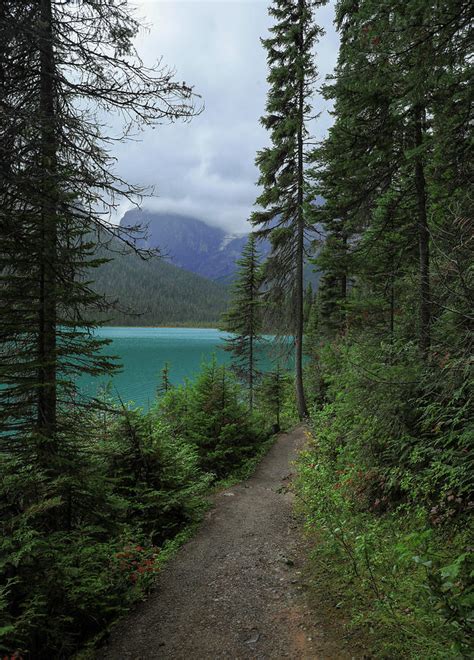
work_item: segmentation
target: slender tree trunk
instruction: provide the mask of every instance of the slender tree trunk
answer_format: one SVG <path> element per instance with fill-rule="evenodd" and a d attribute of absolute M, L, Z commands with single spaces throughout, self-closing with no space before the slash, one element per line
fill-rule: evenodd
<path fill-rule="evenodd" d="M 342 329 L 344 333 L 347 331 L 347 315 L 346 310 L 347 288 L 347 237 L 346 233 L 343 228 L 341 237 L 342 255 L 341 273 L 340 277 L 341 295 L 341 313 Z"/>
<path fill-rule="evenodd" d="M 419 346 L 423 357 L 427 357 L 430 346 L 431 303 L 430 288 L 430 278 L 429 267 L 430 263 L 429 248 L 429 235 L 426 206 L 426 184 L 422 156 L 419 152 L 415 158 L 415 182 L 417 202 L 419 251 L 420 310 Z M 417 105 L 414 110 L 415 147 L 419 149 L 423 142 L 423 106 Z"/>
<path fill-rule="evenodd" d="M 395 255 L 395 250 L 392 241 L 390 247 L 390 263 L 389 298 L 389 328 L 390 344 L 393 344 L 394 340 L 395 316 L 395 262 L 396 264 Z M 390 229 L 392 233 L 394 229 L 394 211 L 391 203 L 388 210 L 389 216 Z"/>
<path fill-rule="evenodd" d="M 295 340 L 296 347 L 295 356 L 295 379 L 297 406 L 299 418 L 303 420 L 308 414 L 304 391 L 303 376 L 303 343 L 304 321 L 304 306 L 303 302 L 304 294 L 303 269 L 304 259 L 304 217 L 303 213 L 304 191 L 304 166 L 303 143 L 304 119 L 304 75 L 300 74 L 298 97 L 299 111 L 298 142 L 298 176 L 297 209 L 296 283 L 295 290 L 296 299 Z M 304 0 L 299 0 L 300 25 L 299 46 L 302 52 L 304 45 L 303 24 Z"/>
<path fill-rule="evenodd" d="M 249 348 L 249 410 L 252 415 L 253 409 L 254 369 L 254 338 L 255 330 L 254 303 L 256 294 L 255 271 L 255 261 L 256 257 L 255 252 L 255 244 L 252 236 L 252 247 L 250 269 L 250 325 Z"/>
<path fill-rule="evenodd" d="M 57 159 L 56 124 L 54 98 L 54 85 L 55 67 L 53 45 L 51 0 L 41 0 L 40 57 L 40 115 L 41 137 L 41 157 L 40 190 L 41 200 L 39 262 L 39 321 L 38 334 L 39 390 L 37 406 L 38 416 L 38 431 L 49 440 L 48 445 L 54 444 L 57 420 L 57 401 L 56 396 L 57 378 L 56 345 L 56 321 L 57 317 L 55 284 L 56 278 L 57 226 Z"/>
<path fill-rule="evenodd" d="M 340 287 L 341 299 L 344 305 L 347 295 L 347 274 L 344 269 L 341 273 L 340 282 Z M 346 248 L 344 244 L 344 252 Z M 345 238 L 343 240 L 345 244 Z"/>
<path fill-rule="evenodd" d="M 394 338 L 394 317 L 395 295 L 395 291 L 394 282 L 395 278 L 392 270 L 390 278 L 390 316 L 389 323 L 390 343 L 393 344 Z M 392 269 L 394 268 L 393 261 L 392 263 Z"/>
<path fill-rule="evenodd" d="M 250 336 L 249 341 L 249 409 L 251 414 L 253 411 L 253 400 L 254 378 L 254 359 L 253 340 L 254 342 L 253 330 Z"/>
<path fill-rule="evenodd" d="M 281 403 L 280 390 L 281 382 L 279 368 L 278 366 L 277 379 L 277 411 L 276 415 L 277 421 L 277 426 L 278 432 L 280 429 L 280 421 Z"/>

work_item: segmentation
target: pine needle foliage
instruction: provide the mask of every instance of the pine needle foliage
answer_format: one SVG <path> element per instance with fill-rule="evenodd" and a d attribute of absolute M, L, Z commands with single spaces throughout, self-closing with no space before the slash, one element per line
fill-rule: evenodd
<path fill-rule="evenodd" d="M 174 388 L 167 393 L 159 403 L 165 420 L 170 424 L 176 434 L 186 439 L 198 452 L 201 468 L 221 479 L 228 476 L 256 453 L 263 439 L 261 431 L 256 427 L 242 398 L 241 389 L 231 371 L 224 365 L 218 365 L 214 357 L 209 364 L 203 364 L 201 372 L 195 382 Z"/>
<path fill-rule="evenodd" d="M 262 301 L 261 290 L 262 276 L 256 237 L 251 233 L 240 258 L 237 262 L 238 266 L 237 276 L 231 291 L 230 309 L 226 312 L 222 319 L 222 330 L 232 333 L 232 337 L 226 338 L 224 348 L 232 354 L 232 367 L 238 378 L 247 384 L 248 390 L 249 409 L 252 413 L 254 401 L 254 388 L 260 374 L 258 367 L 258 357 L 256 351 L 257 342 L 261 341 L 262 323 Z"/>
<path fill-rule="evenodd" d="M 74 382 L 78 374 L 110 372 L 114 364 L 100 352 L 102 343 L 94 337 L 90 311 L 105 306 L 105 301 L 94 292 L 87 272 L 104 260 L 95 256 L 95 245 L 105 230 L 129 242 L 130 235 L 107 221 L 108 213 L 122 197 L 136 200 L 142 189 L 128 184 L 113 172 L 113 160 L 108 151 L 112 138 L 106 131 L 103 119 L 105 112 L 120 114 L 125 120 L 123 140 L 134 125 L 151 125 L 180 118 L 190 118 L 194 112 L 192 91 L 187 85 L 175 82 L 166 68 L 148 69 L 133 49 L 133 39 L 140 27 L 126 3 L 103 2 L 71 3 L 42 0 L 38 2 L 3 2 L 0 32 L 2 79 L 2 176 L 1 197 L 0 304 L 2 311 L 0 323 L 2 389 L 0 396 L 0 419 L 4 433 L 35 433 L 49 463 L 48 453 L 57 451 L 55 435 L 63 429 L 67 416 L 62 412 L 77 399 Z"/>
<path fill-rule="evenodd" d="M 310 202 L 305 164 L 307 159 L 309 134 L 308 124 L 312 116 L 311 100 L 317 75 L 313 49 L 323 30 L 314 21 L 315 9 L 326 3 L 312 0 L 274 0 L 268 12 L 275 22 L 270 29 L 271 36 L 261 41 L 267 52 L 269 88 L 265 114 L 261 119 L 262 124 L 270 133 L 271 145 L 258 152 L 256 162 L 260 172 L 259 184 L 264 189 L 255 202 L 262 208 L 251 215 L 251 222 L 256 228 L 256 235 L 271 240 L 272 252 L 266 265 L 265 276 L 269 293 L 280 307 L 289 306 L 291 310 L 290 333 L 294 336 L 296 348 L 295 367 L 295 379 L 298 410 L 301 419 L 307 415 L 302 373 L 304 306 L 304 292 L 303 273 L 305 246 L 305 235 L 311 224 L 306 215 L 306 208 Z"/>
<path fill-rule="evenodd" d="M 1 649 L 27 657 L 66 657 L 122 609 L 117 591 L 125 596 L 127 583 L 107 568 L 126 535 L 144 537 L 145 528 L 127 529 L 126 499 L 116 491 L 107 467 L 108 453 L 98 442 L 100 417 L 110 406 L 108 402 L 84 400 L 76 386 L 78 375 L 112 373 L 117 362 L 103 351 L 105 343 L 96 337 L 95 313 L 106 310 L 109 302 L 94 292 L 91 271 L 107 258 L 97 252 L 97 243 L 112 236 L 132 245 L 132 235 L 109 223 L 110 214 L 124 198 L 138 203 L 143 189 L 122 180 L 115 172 L 110 148 L 113 141 L 129 138 L 131 130 L 195 115 L 194 94 L 188 85 L 175 82 L 170 71 L 161 65 L 148 69 L 132 47 L 140 26 L 126 2 L 99 0 L 66 3 L 58 0 L 6 1 L 0 4 L 0 504 Z M 115 114 L 123 121 L 123 132 L 109 133 L 107 114 Z M 116 409 L 107 421 L 112 427 L 120 412 Z"/>
<path fill-rule="evenodd" d="M 472 94 L 467 81 L 471 76 L 472 7 L 466 1 L 426 2 L 418 0 L 340 0 L 336 5 L 336 23 L 342 40 L 337 67 L 323 91 L 334 104 L 334 125 L 313 155 L 315 192 L 326 199 L 312 214 L 324 226 L 325 244 L 316 264 L 325 272 L 306 330 L 307 390 L 313 400 L 311 444 L 301 457 L 299 491 L 308 526 L 318 538 L 318 556 L 313 565 L 325 595 L 330 591 L 352 615 L 352 624 L 364 632 L 375 657 L 458 659 L 472 656 L 472 434 L 472 309 L 473 305 L 472 232 L 468 218 L 472 212 L 472 158 L 467 157 L 472 143 Z"/>

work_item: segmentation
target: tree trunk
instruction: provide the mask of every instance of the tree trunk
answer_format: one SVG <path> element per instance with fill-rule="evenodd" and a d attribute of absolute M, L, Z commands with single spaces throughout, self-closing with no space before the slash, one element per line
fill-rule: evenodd
<path fill-rule="evenodd" d="M 341 236 L 341 243 L 342 259 L 340 275 L 340 283 L 341 291 L 340 289 L 341 301 L 340 310 L 342 326 L 342 330 L 344 334 L 347 332 L 347 313 L 346 309 L 347 291 L 347 235 L 344 226 L 344 220 L 343 223 L 343 228 Z"/>
<path fill-rule="evenodd" d="M 254 378 L 254 362 L 253 339 L 254 341 L 253 328 L 252 333 L 249 338 L 249 410 L 251 415 L 253 411 L 253 400 Z"/>
<path fill-rule="evenodd" d="M 250 240 L 252 241 L 251 246 L 250 279 L 250 322 L 249 349 L 249 410 L 251 415 L 253 411 L 254 389 L 254 345 L 255 327 L 254 304 L 256 297 L 255 264 L 256 261 L 255 246 L 253 235 Z"/>
<path fill-rule="evenodd" d="M 393 345 L 394 340 L 395 318 L 395 278 L 396 258 L 395 249 L 393 245 L 393 241 L 391 241 L 390 248 L 390 267 L 389 290 L 389 328 L 390 344 Z M 392 233 L 394 230 L 394 210 L 391 202 L 388 210 L 390 230 Z"/>
<path fill-rule="evenodd" d="M 390 278 L 390 312 L 389 325 L 390 343 L 393 344 L 394 338 L 394 326 L 395 328 L 394 318 L 395 296 L 394 275 L 392 271 Z"/>
<path fill-rule="evenodd" d="M 415 182 L 417 203 L 419 254 L 420 312 L 419 346 L 422 355 L 426 358 L 428 354 L 430 346 L 431 307 L 429 261 L 429 235 L 426 206 L 426 185 L 422 155 L 419 151 L 415 158 Z M 423 142 L 423 107 L 419 105 L 414 108 L 415 147 L 419 150 Z"/>
<path fill-rule="evenodd" d="M 280 425 L 281 403 L 281 399 L 280 395 L 281 381 L 279 367 L 278 365 L 277 378 L 276 376 L 277 392 L 277 405 L 276 420 L 277 432 L 281 431 L 280 430 Z"/>
<path fill-rule="evenodd" d="M 298 98 L 299 110 L 298 143 L 298 177 L 297 210 L 296 282 L 295 291 L 296 300 L 295 339 L 295 379 L 297 407 L 300 420 L 306 418 L 308 414 L 304 391 L 303 376 L 303 342 L 304 320 L 304 288 L 303 275 L 304 253 L 304 217 L 303 213 L 304 193 L 304 166 L 303 143 L 304 117 L 304 75 L 300 74 Z M 303 23 L 304 1 L 299 0 L 300 26 L 300 33 L 299 46 L 302 52 L 304 47 Z"/>
<path fill-rule="evenodd" d="M 40 106 L 41 150 L 40 197 L 41 195 L 39 265 L 39 286 L 38 369 L 38 377 L 39 385 L 37 407 L 38 415 L 38 432 L 48 440 L 47 444 L 54 444 L 57 420 L 57 403 L 56 394 L 57 380 L 56 325 L 57 312 L 56 307 L 57 211 L 58 202 L 57 185 L 57 159 L 56 126 L 54 96 L 55 92 L 54 87 L 55 67 L 53 45 L 52 12 L 50 0 L 41 0 L 41 25 L 39 33 L 40 55 Z"/>

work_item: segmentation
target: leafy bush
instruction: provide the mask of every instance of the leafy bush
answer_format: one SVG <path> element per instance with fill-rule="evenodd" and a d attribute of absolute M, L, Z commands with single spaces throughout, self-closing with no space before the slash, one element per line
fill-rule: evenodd
<path fill-rule="evenodd" d="M 308 529 L 318 543 L 313 558 L 316 581 L 332 592 L 335 600 L 346 602 L 353 613 L 353 622 L 371 632 L 376 657 L 437 658 L 468 657 L 474 596 L 472 590 L 472 522 L 467 515 L 471 509 L 472 469 L 466 449 L 472 433 L 467 407 L 467 379 L 464 370 L 443 360 L 422 366 L 411 344 L 382 346 L 368 339 L 354 343 L 339 339 L 321 349 L 319 382 L 324 382 L 320 405 L 312 414 L 313 440 L 300 458 L 297 491 Z"/>
<path fill-rule="evenodd" d="M 242 400 L 241 390 L 232 373 L 223 366 L 218 365 L 214 359 L 210 364 L 204 365 L 200 374 L 194 383 L 170 391 L 163 398 L 160 405 L 164 418 L 172 427 L 176 436 L 181 435 L 198 453 L 201 468 L 207 472 L 211 472 L 219 479 L 227 476 L 254 455 L 263 439 L 263 434 L 256 426 L 249 417 L 246 405 Z"/>
<path fill-rule="evenodd" d="M 371 635 L 375 657 L 433 658 L 460 658 L 467 654 L 473 595 L 470 586 L 472 563 L 469 569 L 469 530 L 450 532 L 431 527 L 426 510 L 419 507 L 399 506 L 381 515 L 367 511 L 353 495 L 352 475 L 358 472 L 343 469 L 344 461 L 340 453 L 334 458 L 332 439 L 317 420 L 317 438 L 300 457 L 297 484 L 300 506 L 305 515 L 307 529 L 315 543 L 312 561 L 315 583 L 336 603 L 344 604 L 353 614 L 353 624 L 364 627 Z"/>
<path fill-rule="evenodd" d="M 0 594 L 0 649 L 5 652 L 17 651 L 35 658 L 68 657 L 85 643 L 102 634 L 108 623 L 122 613 L 151 587 L 160 564 L 160 547 L 199 517 L 204 504 L 203 495 L 211 478 L 200 470 L 196 450 L 186 442 L 174 437 L 155 412 L 123 411 L 121 415 L 113 414 L 100 423 L 91 415 L 84 427 L 90 431 L 75 438 L 64 438 L 65 470 L 61 478 L 52 482 L 46 474 L 28 470 L 13 454 L 3 464 L 0 485 L 0 572 L 2 587 Z"/>
<path fill-rule="evenodd" d="M 261 424 L 264 428 L 270 426 L 272 430 L 277 431 L 281 428 L 286 429 L 298 422 L 298 416 L 294 394 L 295 390 L 294 378 L 288 373 L 282 371 L 278 366 L 274 371 L 264 374 L 256 390 L 256 396 L 258 412 L 261 416 Z"/>
<path fill-rule="evenodd" d="M 139 411 L 126 411 L 115 426 L 104 448 L 108 454 L 107 469 L 108 478 L 116 484 L 115 492 L 126 501 L 127 509 L 124 515 L 147 534 L 153 543 L 159 544 L 197 518 L 202 508 L 202 495 L 208 486 L 210 477 L 201 471 L 197 451 L 180 437 L 173 436 L 170 427 L 163 422 L 156 409 L 146 414 Z"/>
<path fill-rule="evenodd" d="M 112 410 L 108 401 L 108 412 L 82 414 L 76 432 L 60 438 L 62 453 L 62 477 L 53 480 L 45 473 L 33 468 L 38 439 L 28 438 L 20 444 L 31 452 L 31 467 L 25 452 L 19 458 L 14 450 L 3 456 L 0 482 L 0 652 L 38 658 L 69 657 L 86 644 L 92 644 L 104 635 L 108 625 L 151 588 L 161 565 L 184 539 L 191 525 L 199 519 L 206 504 L 204 497 L 213 479 L 248 471 L 265 446 L 262 442 L 264 436 L 250 418 L 236 382 L 229 372 L 214 362 L 204 367 L 196 382 L 168 390 L 156 406 L 148 412 L 125 408 Z"/>

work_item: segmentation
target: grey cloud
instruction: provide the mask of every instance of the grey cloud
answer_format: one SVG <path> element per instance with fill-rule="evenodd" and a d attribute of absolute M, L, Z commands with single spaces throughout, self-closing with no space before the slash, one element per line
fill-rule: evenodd
<path fill-rule="evenodd" d="M 138 3 L 138 12 L 151 27 L 148 33 L 142 32 L 137 39 L 137 49 L 148 65 L 163 57 L 163 63 L 175 68 L 177 79 L 189 82 L 202 97 L 206 109 L 188 124 L 180 123 L 162 126 L 155 130 L 146 129 L 139 136 L 139 141 L 120 145 L 113 151 L 118 160 L 117 172 L 131 182 L 155 187 L 157 196 L 146 201 L 144 206 L 158 210 L 187 213 L 234 231 L 244 231 L 258 192 L 256 185 L 258 172 L 254 164 L 256 152 L 267 143 L 267 134 L 258 122 L 264 111 L 267 89 L 266 79 L 267 71 L 265 53 L 260 43 L 270 24 L 266 3 L 259 0 L 205 0 L 154 0 Z M 338 42 L 332 26 L 333 6 L 333 1 L 318 12 L 318 22 L 328 30 L 318 47 L 318 64 L 322 79 L 334 67 Z M 326 108 L 314 128 L 315 137 L 321 138 L 330 124 L 330 117 Z M 315 99 L 315 109 L 321 109 L 321 99 Z M 125 203 L 119 210 L 122 214 L 129 206 Z"/>

